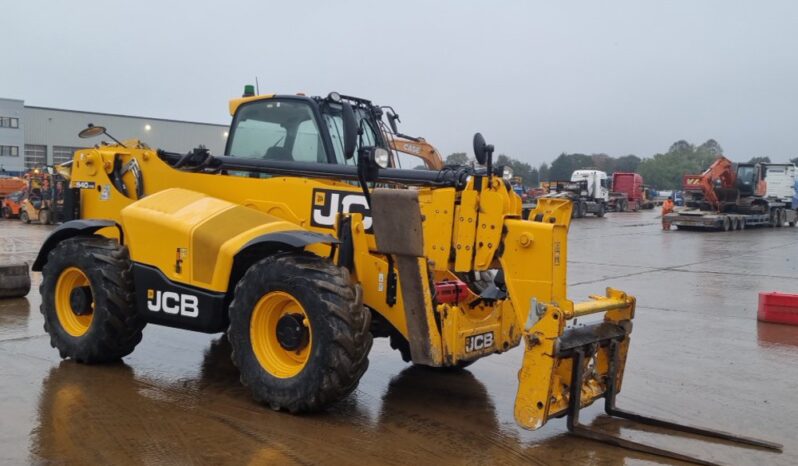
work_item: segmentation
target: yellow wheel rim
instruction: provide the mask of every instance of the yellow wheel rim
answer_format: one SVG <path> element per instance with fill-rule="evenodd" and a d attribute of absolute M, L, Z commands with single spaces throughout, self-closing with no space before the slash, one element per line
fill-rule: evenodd
<path fill-rule="evenodd" d="M 272 375 L 279 378 L 289 378 L 299 374 L 306 365 L 308 361 L 312 344 L 312 334 L 308 316 L 303 307 L 292 295 L 281 291 L 275 291 L 265 294 L 257 303 L 253 311 L 250 324 L 250 338 L 253 351 L 258 361 L 263 368 Z M 280 342 L 278 338 L 278 323 L 284 316 L 290 316 L 300 321 L 307 332 L 307 343 L 295 350 L 286 349 Z"/>
<path fill-rule="evenodd" d="M 55 295 L 55 304 L 56 312 L 59 322 L 64 330 L 70 335 L 75 337 L 79 337 L 85 334 L 89 329 L 93 319 L 94 301 L 91 302 L 91 312 L 83 315 L 78 315 L 73 308 L 70 300 L 72 291 L 77 288 L 88 286 L 90 287 L 90 283 L 85 273 L 76 267 L 69 267 L 61 273 L 56 284 Z"/>

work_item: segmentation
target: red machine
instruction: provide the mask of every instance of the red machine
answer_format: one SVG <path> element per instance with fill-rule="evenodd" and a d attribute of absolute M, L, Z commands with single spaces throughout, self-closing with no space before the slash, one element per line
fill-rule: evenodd
<path fill-rule="evenodd" d="M 644 190 L 643 179 L 641 175 L 637 173 L 625 172 L 614 172 L 612 180 L 612 191 L 610 194 L 610 207 L 614 207 L 615 211 L 621 212 L 629 210 L 636 212 L 642 208 L 652 208 L 654 204 L 646 199 Z"/>
<path fill-rule="evenodd" d="M 698 202 L 702 201 L 714 210 L 721 211 L 721 203 L 732 191 L 736 194 L 735 186 L 736 174 L 733 167 L 733 163 L 725 157 L 721 156 L 711 164 L 709 168 L 699 175 L 685 175 L 683 179 L 683 189 L 686 196 L 690 196 L 694 202 Z M 727 192 L 726 196 L 722 195 Z"/>
<path fill-rule="evenodd" d="M 24 189 L 27 183 L 22 179 L 18 177 L 0 177 L 0 200 L 1 200 L 11 193 Z"/>

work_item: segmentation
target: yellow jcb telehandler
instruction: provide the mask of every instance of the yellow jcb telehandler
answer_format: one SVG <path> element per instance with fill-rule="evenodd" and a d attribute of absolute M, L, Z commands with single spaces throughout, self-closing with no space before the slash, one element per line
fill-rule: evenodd
<path fill-rule="evenodd" d="M 415 363 L 435 367 L 464 367 L 475 360 L 525 344 L 514 418 L 523 428 L 538 429 L 552 418 L 566 416 L 574 434 L 654 454 L 700 463 L 699 459 L 619 438 L 577 423 L 580 409 L 604 397 L 608 414 L 773 449 L 780 445 L 669 423 L 617 410 L 613 402 L 621 386 L 635 309 L 635 298 L 614 288 L 588 302 L 574 303 L 566 295 L 567 236 L 572 206 L 567 200 L 541 199 L 527 219 L 521 216 L 521 201 L 492 160 L 493 148 L 477 133 L 473 146 L 480 168 L 458 167 L 432 171 L 389 168 L 390 148 L 379 128 L 379 109 L 367 100 L 344 96 L 256 95 L 250 91 L 229 103 L 232 121 L 224 155 L 212 155 L 202 147 L 183 154 L 151 149 L 136 139 L 105 144 L 75 152 L 65 204 L 66 221 L 46 239 L 32 268 L 43 273 L 40 289 L 45 328 L 62 357 L 85 363 L 100 363 L 119 359 L 135 350 L 147 323 L 211 333 L 226 332 L 233 350 L 232 358 L 255 399 L 272 408 L 298 413 L 322 409 L 351 393 L 366 370 L 373 337 L 387 337 Z M 490 269 L 494 282 L 479 287 L 457 278 Z M 107 135 L 104 127 L 91 126 L 80 133 L 84 137 Z M 568 324 L 591 314 L 599 320 L 577 327 Z"/>

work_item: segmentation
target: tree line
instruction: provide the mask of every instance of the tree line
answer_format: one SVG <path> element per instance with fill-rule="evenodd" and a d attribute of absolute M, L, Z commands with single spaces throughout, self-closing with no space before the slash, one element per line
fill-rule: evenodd
<path fill-rule="evenodd" d="M 561 153 L 551 164 L 543 163 L 536 167 L 501 153 L 495 160 L 495 165 L 507 165 L 511 167 L 515 176 L 521 178 L 527 187 L 537 187 L 541 181 L 550 181 L 569 180 L 573 171 L 581 169 L 597 169 L 611 174 L 615 172 L 636 172 L 641 174 L 646 184 L 661 189 L 681 189 L 683 175 L 701 173 L 724 151 L 716 140 L 710 139 L 698 146 L 682 140 L 673 143 L 667 151 L 647 158 L 641 158 L 633 154 L 617 157 L 602 153 L 597 154 Z M 474 162 L 465 152 L 456 152 L 446 157 L 445 161 L 446 165 L 462 165 Z M 770 163 L 770 157 L 753 157 L 748 163 Z M 798 156 L 790 161 L 798 166 Z"/>

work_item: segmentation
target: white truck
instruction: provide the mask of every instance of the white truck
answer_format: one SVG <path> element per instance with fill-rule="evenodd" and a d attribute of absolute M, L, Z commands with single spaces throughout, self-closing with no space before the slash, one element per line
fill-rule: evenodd
<path fill-rule="evenodd" d="M 796 167 L 792 164 L 783 164 L 767 163 L 762 165 L 765 171 L 766 191 L 766 197 L 781 201 L 789 205 L 792 201 L 795 195 L 796 175 Z"/>
<path fill-rule="evenodd" d="M 571 182 L 559 181 L 549 183 L 549 193 L 545 197 L 567 198 L 573 202 L 572 216 L 576 218 L 581 218 L 591 213 L 598 217 L 604 217 L 609 199 L 609 181 L 605 171 L 587 170 L 577 170 L 572 173 Z"/>

